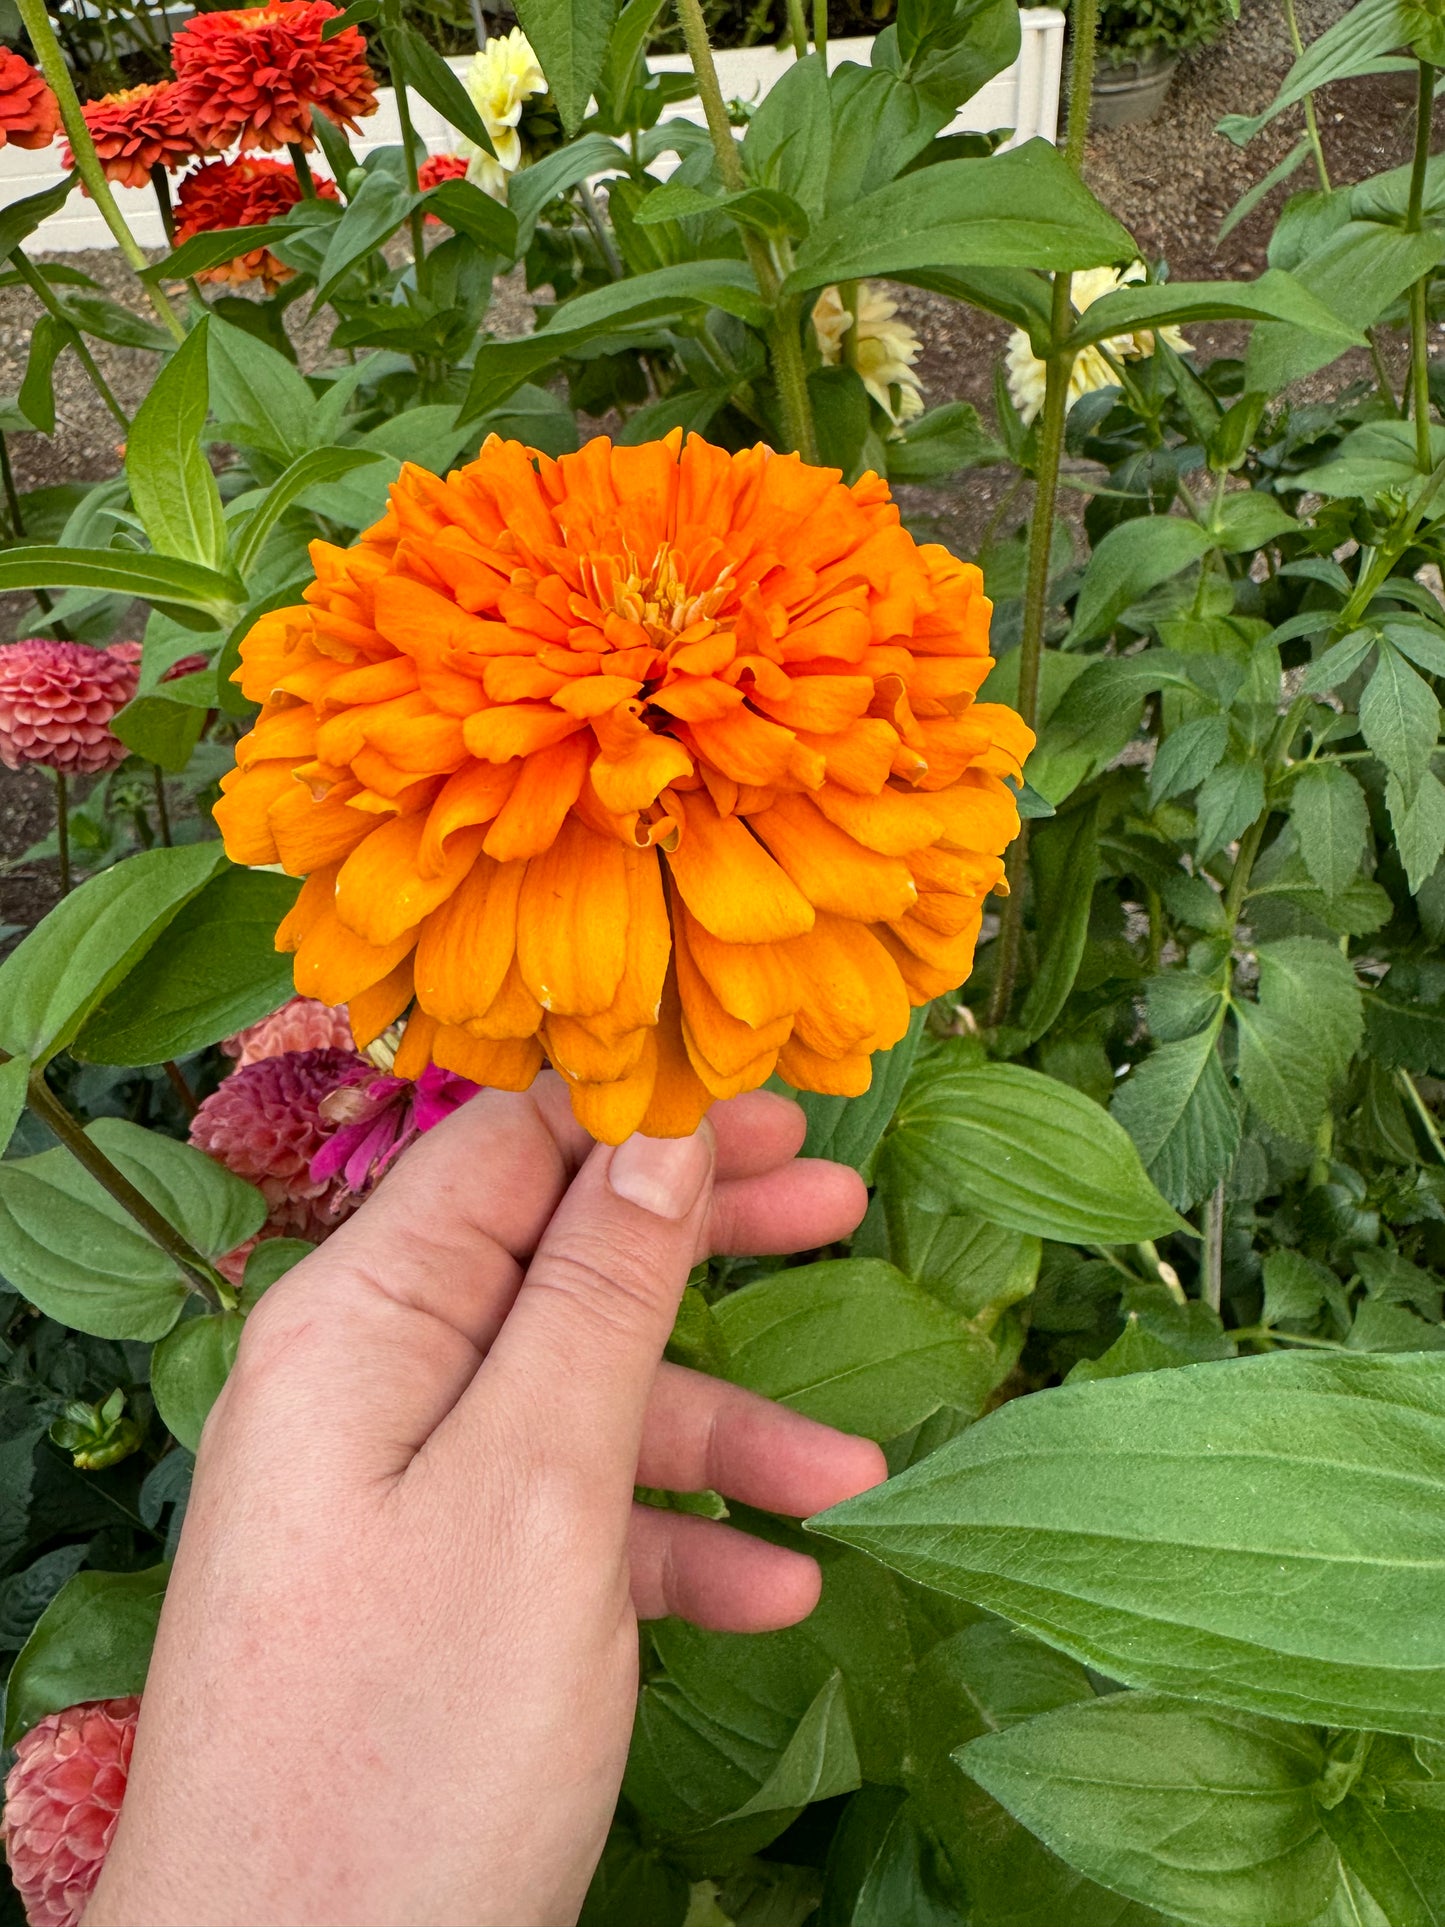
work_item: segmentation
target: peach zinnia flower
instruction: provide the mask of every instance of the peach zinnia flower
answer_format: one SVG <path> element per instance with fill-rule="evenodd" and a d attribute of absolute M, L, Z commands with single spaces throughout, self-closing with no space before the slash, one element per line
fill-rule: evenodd
<path fill-rule="evenodd" d="M 475 462 L 444 480 L 408 466 L 392 491 L 389 513 L 348 551 L 313 543 L 317 579 L 302 605 L 263 615 L 242 645 L 241 688 L 264 707 L 216 811 L 230 856 L 309 877 L 276 942 L 295 951 L 297 990 L 348 1007 L 362 1047 L 415 1002 L 394 1070 L 415 1078 L 429 1061 L 486 1085 L 522 1089 L 548 1058 L 569 1082 L 575 1113 L 596 1138 L 689 1133 L 713 1099 L 756 1087 L 775 1070 L 796 1087 L 850 1095 L 868 1088 L 871 1054 L 900 1040 L 914 1005 L 957 986 L 969 972 L 984 898 L 1002 879 L 1001 855 L 1019 821 L 1004 775 L 1017 773 L 1032 738 L 1013 711 L 973 700 L 991 665 L 980 571 L 905 533 L 885 485 L 872 473 L 846 488 L 836 473 L 757 447 L 734 455 L 677 432 L 661 443 L 614 449 L 604 438 L 561 460 L 491 437 Z"/>
<path fill-rule="evenodd" d="M 292 163 L 245 155 L 236 159 L 209 162 L 184 177 L 179 185 L 175 205 L 176 242 L 178 246 L 196 234 L 249 226 L 260 226 L 282 218 L 303 199 L 301 187 Z M 226 262 L 198 272 L 198 281 L 237 284 L 259 278 L 269 294 L 294 274 L 269 248 L 257 246 Z M 319 175 L 314 182 L 318 197 L 339 200 L 334 183 Z"/>
<path fill-rule="evenodd" d="M 59 128 L 59 111 L 55 95 L 38 71 L 11 49 L 0 46 L 0 149 L 9 144 L 32 150 L 50 145 Z"/>
<path fill-rule="evenodd" d="M 153 166 L 176 170 L 207 148 L 194 126 L 184 91 L 174 82 L 143 84 L 82 105 L 82 112 L 108 180 L 130 187 L 148 186 Z M 67 144 L 61 162 L 68 169 L 74 165 L 73 153 Z"/>
<path fill-rule="evenodd" d="M 353 1041 L 345 1007 L 334 1008 L 311 999 L 293 997 L 279 1010 L 223 1040 L 220 1049 L 235 1060 L 238 1071 L 264 1059 L 288 1053 L 328 1049 L 352 1051 Z"/>
<path fill-rule="evenodd" d="M 269 6 L 196 14 L 173 38 L 171 52 L 177 76 L 187 89 L 194 117 L 214 152 L 235 144 L 273 149 L 289 144 L 312 147 L 312 109 L 356 133 L 358 117 L 375 112 L 375 80 L 367 64 L 365 40 L 358 28 L 348 27 L 328 41 L 322 39 L 324 24 L 342 11 L 328 0 L 274 0 Z"/>
<path fill-rule="evenodd" d="M 109 727 L 116 713 L 134 697 L 139 682 L 140 644 L 126 641 L 103 648 L 79 642 L 32 638 L 0 646 L 0 763 L 15 771 L 35 763 L 64 775 L 97 775 L 117 767 L 131 753 Z"/>
<path fill-rule="evenodd" d="M 0 1830 L 13 1881 L 31 1927 L 77 1927 L 96 1884 L 113 1837 L 126 1789 L 141 1700 L 133 1696 L 79 1704 L 42 1718 L 17 1744 L 15 1762 L 6 1780 L 4 1815 Z"/>

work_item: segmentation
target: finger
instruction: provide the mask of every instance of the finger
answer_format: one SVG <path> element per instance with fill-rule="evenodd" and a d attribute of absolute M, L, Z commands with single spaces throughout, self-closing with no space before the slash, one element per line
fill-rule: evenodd
<path fill-rule="evenodd" d="M 849 1167 L 818 1159 L 799 1159 L 751 1178 L 717 1185 L 706 1248 L 697 1255 L 779 1255 L 814 1249 L 852 1234 L 868 1209 L 868 1192 L 859 1174 Z"/>
<path fill-rule="evenodd" d="M 633 1606 L 640 1619 L 653 1619 L 676 1615 L 706 1629 L 738 1633 L 778 1631 L 805 1619 L 818 1602 L 822 1577 L 815 1561 L 803 1554 L 756 1539 L 714 1521 L 639 1505 L 633 1507 L 628 1540 Z"/>
<path fill-rule="evenodd" d="M 710 1489 L 754 1507 L 802 1519 L 881 1483 L 888 1476 L 885 1456 L 874 1442 L 835 1430 L 744 1389 L 665 1362 L 659 1367 L 647 1408 L 636 1480 L 643 1484 L 683 1492 Z"/>
<path fill-rule="evenodd" d="M 466 1450 L 475 1432 L 486 1432 L 497 1400 L 515 1413 L 529 1438 L 583 1467 L 601 1502 L 632 1491 L 644 1409 L 711 1206 L 715 1147 L 707 1120 L 688 1138 L 658 1139 L 635 1135 L 615 1149 L 598 1146 L 572 1183 L 543 1235 L 512 1309 L 485 1362 L 435 1437 L 444 1450 L 446 1433 L 460 1434 Z"/>

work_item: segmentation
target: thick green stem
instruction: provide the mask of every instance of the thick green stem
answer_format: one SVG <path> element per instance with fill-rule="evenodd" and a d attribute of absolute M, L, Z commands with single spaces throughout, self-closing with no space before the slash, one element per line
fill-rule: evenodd
<path fill-rule="evenodd" d="M 58 769 L 53 772 L 56 796 L 56 812 L 57 846 L 60 892 L 62 898 L 69 894 L 71 887 L 71 876 L 68 829 L 68 788 L 66 776 Z"/>
<path fill-rule="evenodd" d="M 1205 1207 L 1203 1247 L 1201 1252 L 1200 1297 L 1205 1304 L 1218 1314 L 1222 1304 L 1223 1237 L 1225 1202 L 1225 1188 L 1222 1180 L 1211 1195 Z"/>
<path fill-rule="evenodd" d="M 153 764 L 152 769 L 160 839 L 163 847 L 171 847 L 173 842 L 168 805 L 165 788 L 165 774 L 159 764 Z"/>
<path fill-rule="evenodd" d="M 107 382 L 83 337 L 66 315 L 47 280 L 18 245 L 11 251 L 10 260 L 21 277 L 47 311 L 73 331 L 72 347 L 101 399 L 126 436 L 131 432 L 129 418 Z"/>
<path fill-rule="evenodd" d="M 808 33 L 806 16 L 802 0 L 788 0 L 787 8 L 789 31 L 796 57 L 800 59 L 806 57 L 808 50 Z"/>
<path fill-rule="evenodd" d="M 1445 1165 L 1445 1145 L 1434 1117 L 1425 1103 L 1413 1078 L 1408 1071 L 1402 1068 L 1396 1072 L 1398 1086 L 1410 1102 L 1417 1115 L 1431 1145 L 1441 1163 Z"/>
<path fill-rule="evenodd" d="M 287 143 L 287 150 L 297 177 L 297 181 L 303 197 L 309 199 L 317 198 L 317 190 L 306 150 L 300 143 Z"/>
<path fill-rule="evenodd" d="M 612 279 L 619 282 L 626 277 L 626 270 L 592 188 L 584 180 L 576 190 L 585 221 L 594 238 Z"/>
<path fill-rule="evenodd" d="M 1430 276 L 1428 272 L 1410 288 L 1410 308 L 1412 411 L 1414 421 L 1417 465 L 1422 474 L 1431 470 L 1428 349 L 1428 288 Z M 1423 224 L 1424 193 L 1429 156 L 1435 69 L 1423 60 L 1418 65 L 1415 143 L 1405 228 L 1410 232 L 1419 232 Z"/>
<path fill-rule="evenodd" d="M 1312 93 L 1306 92 L 1303 101 L 1304 117 L 1317 175 L 1321 189 L 1326 192 L 1330 191 L 1331 184 L 1323 151 Z M 1304 48 L 1298 25 L 1294 0 L 1282 0 L 1292 46 L 1296 58 L 1302 56 Z"/>
<path fill-rule="evenodd" d="M 813 0 L 813 40 L 816 51 L 826 60 L 828 40 L 828 0 Z"/>
<path fill-rule="evenodd" d="M 36 1069 L 29 1078 L 28 1095 L 29 1106 L 95 1180 L 176 1265 L 192 1290 L 204 1298 L 214 1311 L 222 1309 L 223 1301 L 217 1276 L 205 1259 L 103 1153 L 47 1085 L 42 1072 Z"/>
<path fill-rule="evenodd" d="M 787 444 L 809 463 L 818 462 L 818 445 L 803 359 L 796 302 L 780 302 L 780 276 L 766 243 L 756 234 L 743 229 L 743 243 L 763 300 L 775 311 L 768 333 L 771 359 Z M 676 10 L 712 141 L 724 190 L 732 193 L 746 187 L 746 179 L 728 118 L 700 0 L 675 0 Z"/>
<path fill-rule="evenodd" d="M 1092 97 L 1097 35 L 1098 0 L 1076 0 L 1071 19 L 1071 44 L 1068 117 L 1064 157 L 1076 172 L 1080 171 L 1088 132 Z"/>
<path fill-rule="evenodd" d="M 408 183 L 413 196 L 420 193 L 419 172 L 416 159 L 416 139 L 410 111 L 408 90 L 399 63 L 391 61 Z M 421 208 L 412 208 L 408 220 L 414 260 L 417 292 L 424 296 L 429 293 L 430 268 L 425 245 L 425 216 Z"/>
<path fill-rule="evenodd" d="M 75 89 L 47 13 L 45 0 L 16 0 L 42 74 L 57 99 L 78 172 L 126 260 L 136 274 L 156 314 L 178 344 L 186 338 L 183 323 L 160 288 L 145 278 L 146 258 L 120 213 L 85 121 Z"/>

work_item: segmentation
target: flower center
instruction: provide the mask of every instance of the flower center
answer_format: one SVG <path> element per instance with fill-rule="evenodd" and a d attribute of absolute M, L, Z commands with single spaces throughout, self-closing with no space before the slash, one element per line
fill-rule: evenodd
<path fill-rule="evenodd" d="M 699 639 L 693 631 L 703 624 L 702 633 L 733 628 L 731 621 L 717 621 L 717 614 L 732 588 L 731 565 L 724 566 L 711 588 L 696 594 L 690 591 L 675 551 L 667 544 L 660 545 L 650 564 L 644 564 L 630 549 L 609 561 L 610 583 L 594 565 L 594 588 L 599 602 L 623 618 L 642 627 L 657 648 L 668 654 L 686 634 L 690 642 Z"/>

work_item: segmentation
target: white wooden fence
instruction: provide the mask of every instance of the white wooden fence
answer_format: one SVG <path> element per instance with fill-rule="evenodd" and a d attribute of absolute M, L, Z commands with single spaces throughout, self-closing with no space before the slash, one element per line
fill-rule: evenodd
<path fill-rule="evenodd" d="M 1021 8 L 1022 45 L 1019 60 L 989 82 L 960 109 L 948 132 L 1013 129 L 1008 146 L 1039 135 L 1051 141 L 1056 137 L 1065 15 L 1053 7 Z M 76 190 L 62 208 L 43 222 L 26 246 L 40 253 L 112 246 L 112 237 L 94 205 Z M 792 62 L 792 54 L 767 47 L 720 51 L 716 57 L 725 97 L 754 101 L 762 97 Z M 0 147 L 0 208 L 43 189 L 60 179 L 60 144 L 46 150 L 28 151 L 12 146 Z M 138 242 L 147 247 L 164 246 L 162 226 L 151 189 L 116 188 L 116 198 Z M 377 112 L 362 123 L 362 136 L 352 143 L 359 156 L 401 139 L 394 92 L 380 89 Z M 454 130 L 424 100 L 412 95 L 413 121 L 429 152 L 445 151 L 457 144 Z M 847 61 L 868 64 L 870 39 L 836 39 L 828 47 L 829 69 Z M 701 104 L 695 99 L 674 103 L 666 113 L 702 122 Z M 650 64 L 661 70 L 687 71 L 687 56 L 656 56 Z M 449 63 L 461 75 L 468 63 L 464 56 Z"/>

